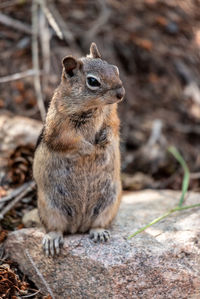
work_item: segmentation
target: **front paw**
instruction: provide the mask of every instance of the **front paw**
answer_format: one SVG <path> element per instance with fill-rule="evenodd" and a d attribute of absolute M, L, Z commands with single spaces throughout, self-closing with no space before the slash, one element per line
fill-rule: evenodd
<path fill-rule="evenodd" d="M 108 144 L 109 142 L 109 132 L 108 128 L 104 128 L 102 129 L 96 134 L 95 139 L 95 144 L 100 146 L 104 146 Z"/>
<path fill-rule="evenodd" d="M 100 228 L 94 228 L 96 229 L 91 229 L 89 233 L 90 233 L 90 239 L 92 239 L 95 243 L 98 242 L 107 242 L 110 238 L 110 234 L 109 230 L 104 229 Z"/>
<path fill-rule="evenodd" d="M 63 235 L 61 232 L 50 232 L 44 236 L 42 244 L 43 244 L 43 249 L 46 256 L 55 256 L 55 255 L 60 253 L 60 249 L 63 245 L 64 242 Z"/>

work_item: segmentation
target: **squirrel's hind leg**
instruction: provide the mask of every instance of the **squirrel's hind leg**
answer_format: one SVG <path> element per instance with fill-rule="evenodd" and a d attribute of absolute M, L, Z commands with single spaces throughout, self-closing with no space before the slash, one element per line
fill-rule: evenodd
<path fill-rule="evenodd" d="M 99 214 L 93 223 L 89 232 L 90 234 L 90 238 L 95 242 L 99 242 L 97 241 L 104 242 L 105 242 L 109 240 L 110 238 L 110 233 L 107 229 L 115 217 L 118 210 L 121 198 L 121 192 L 120 192 L 117 197 L 115 201 L 102 212 Z"/>
<path fill-rule="evenodd" d="M 44 237 L 42 243 L 44 252 L 48 257 L 49 255 L 53 256 L 60 253 L 60 248 L 62 247 L 63 243 L 63 234 L 66 230 L 68 226 L 68 222 L 66 217 L 62 214 L 60 212 L 57 208 L 53 207 L 52 208 L 49 202 L 48 204 L 47 197 L 44 193 L 39 190 L 38 191 L 38 209 L 41 222 L 44 227 L 46 231 L 46 233 Z"/>

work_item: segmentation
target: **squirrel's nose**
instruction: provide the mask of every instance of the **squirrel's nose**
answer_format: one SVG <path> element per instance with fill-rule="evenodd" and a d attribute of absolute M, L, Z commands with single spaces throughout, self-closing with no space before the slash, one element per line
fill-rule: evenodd
<path fill-rule="evenodd" d="M 118 88 L 116 91 L 116 95 L 117 99 L 121 100 L 124 96 L 125 94 L 125 89 L 122 87 Z"/>

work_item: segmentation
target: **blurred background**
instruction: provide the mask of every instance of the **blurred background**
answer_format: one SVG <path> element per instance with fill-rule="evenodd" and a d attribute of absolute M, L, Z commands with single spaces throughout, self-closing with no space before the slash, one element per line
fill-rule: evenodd
<path fill-rule="evenodd" d="M 119 104 L 119 111 L 121 123 L 122 181 L 125 190 L 137 190 L 148 188 L 164 189 L 162 188 L 181 189 L 182 171 L 178 164 L 167 150 L 170 145 L 176 146 L 189 166 L 191 173 L 190 189 L 198 192 L 200 185 L 200 144 L 199 140 L 200 130 L 200 0 L 127 0 L 123 1 L 111 0 L 59 0 L 55 1 L 1 0 L 0 5 L 0 110 L 1 114 L 0 129 L 1 189 L 2 197 L 9 186 L 17 186 L 31 179 L 31 168 L 34 144 L 41 126 L 35 120 L 40 121 L 44 116 L 44 105 L 47 109 L 54 90 L 60 81 L 61 69 L 61 60 L 64 56 L 72 54 L 78 57 L 88 54 L 90 43 L 95 41 L 104 59 L 113 64 L 117 65 L 126 90 L 125 100 Z M 14 129 L 18 128 L 17 134 Z"/>
<path fill-rule="evenodd" d="M 169 146 L 175 146 L 182 155 L 190 170 L 190 191 L 200 191 L 200 22 L 200 0 L 66 0 L 0 0 L 0 221 L 0 264 L 5 263 L 0 268 L 1 281 L 0 290 L 0 297 L 16 296 L 16 290 L 23 294 L 40 292 L 35 286 L 19 269 L 15 263 L 4 256 L 3 242 L 10 231 L 39 224 L 36 207 L 36 198 L 35 185 L 32 179 L 32 164 L 35 145 L 41 130 L 45 114 L 54 91 L 59 83 L 61 74 L 61 60 L 65 55 L 84 56 L 89 53 L 89 48 L 92 41 L 96 43 L 104 59 L 118 66 L 126 91 L 125 100 L 119 104 L 119 113 L 121 121 L 122 182 L 124 190 L 138 191 L 148 188 L 181 190 L 183 175 L 182 168 L 168 150 Z M 51 298 L 37 295 L 33 298 Z"/>

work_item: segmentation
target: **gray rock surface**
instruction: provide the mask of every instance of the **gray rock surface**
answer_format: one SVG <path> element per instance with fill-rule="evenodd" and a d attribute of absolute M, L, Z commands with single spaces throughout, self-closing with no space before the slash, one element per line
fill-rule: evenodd
<path fill-rule="evenodd" d="M 61 255 L 55 258 L 46 258 L 42 251 L 41 241 L 43 236 L 42 230 L 36 229 L 22 229 L 10 234 L 5 245 L 6 251 L 13 260 L 17 262 L 24 273 L 28 275 L 45 294 L 52 293 L 54 298 L 160 298 L 200 298 L 200 208 L 190 209 L 176 213 L 128 241 L 128 236 L 142 226 L 177 205 L 180 193 L 170 191 L 155 191 L 147 190 L 142 192 L 125 193 L 118 216 L 111 230 L 112 234 L 111 240 L 105 244 L 95 244 L 89 239 L 87 234 L 66 236 L 64 246 Z M 200 194 L 191 193 L 188 197 L 185 205 L 200 203 Z"/>

